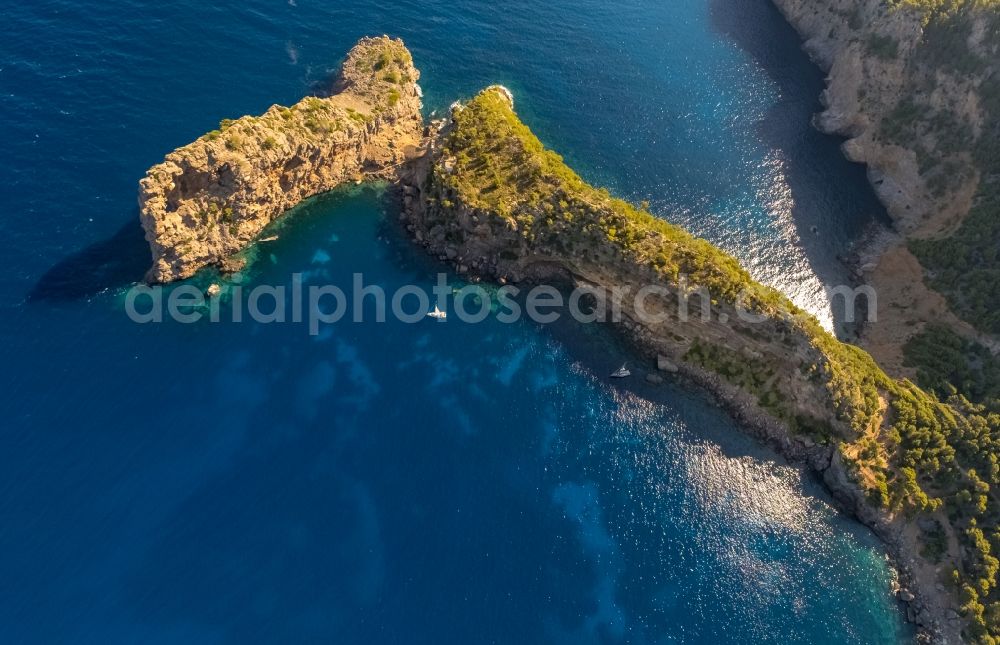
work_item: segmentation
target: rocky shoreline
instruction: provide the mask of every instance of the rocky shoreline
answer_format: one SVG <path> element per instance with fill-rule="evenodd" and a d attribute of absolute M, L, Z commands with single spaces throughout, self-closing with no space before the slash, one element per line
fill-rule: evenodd
<path fill-rule="evenodd" d="M 871 505 L 855 481 L 837 448 L 790 432 L 787 424 L 763 409 L 755 397 L 712 372 L 686 361 L 675 342 L 664 342 L 664 331 L 644 326 L 626 306 L 620 328 L 630 345 L 651 364 L 708 392 L 720 407 L 728 411 L 751 435 L 773 447 L 791 461 L 803 464 L 818 474 L 841 509 L 873 530 L 884 544 L 900 578 L 896 597 L 907 606 L 907 619 L 918 626 L 921 642 L 959 643 L 961 626 L 952 608 L 952 599 L 928 568 L 918 568 L 920 543 L 899 515 L 891 516 Z M 434 193 L 432 174 L 436 171 L 452 172 L 452 162 L 438 149 L 432 149 L 427 158 L 417 161 L 402 187 L 403 209 L 401 219 L 410 236 L 430 254 L 453 265 L 460 273 L 500 283 L 531 284 L 599 285 L 609 277 L 598 270 L 543 253 L 534 258 L 522 248 L 509 252 L 494 243 L 500 236 L 489 220 L 489 214 L 473 207 L 460 205 L 460 198 L 447 190 Z M 446 203 L 447 214 L 435 213 L 437 203 Z M 447 135 L 435 131 L 431 140 L 438 142 Z M 513 101 L 508 92 L 498 92 L 508 101 Z"/>
<path fill-rule="evenodd" d="M 807 468 L 818 475 L 840 511 L 854 518 L 872 530 L 885 547 L 891 564 L 897 575 L 897 584 L 892 590 L 899 601 L 905 604 L 907 621 L 918 626 L 917 642 L 946 644 L 961 642 L 956 625 L 945 622 L 958 615 L 948 606 L 950 599 L 935 582 L 922 581 L 907 563 L 914 563 L 919 555 L 919 545 L 903 540 L 901 526 L 868 504 L 862 492 L 845 471 L 845 465 L 835 448 L 790 435 L 787 426 L 761 409 L 751 396 L 712 373 L 666 357 L 647 341 L 639 324 L 627 319 L 618 326 L 629 346 L 651 366 L 666 377 L 688 383 L 706 393 L 714 403 L 737 421 L 744 432 L 767 445 L 794 464 Z M 436 247 L 427 231 L 414 224 L 416 188 L 406 185 L 399 195 L 404 203 L 401 221 L 410 237 L 441 261 L 449 263 L 461 273 L 475 279 L 514 284 L 567 284 L 576 281 L 563 267 L 545 264 L 535 267 L 528 273 L 515 275 L 484 262 L 474 261 L 467 265 L 456 255 L 451 256 L 442 248 Z M 662 378 L 650 382 L 662 382 Z"/>

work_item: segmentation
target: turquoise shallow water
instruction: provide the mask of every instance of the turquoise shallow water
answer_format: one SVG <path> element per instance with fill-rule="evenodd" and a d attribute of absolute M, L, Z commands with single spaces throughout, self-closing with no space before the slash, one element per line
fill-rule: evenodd
<path fill-rule="evenodd" d="M 834 142 L 807 128 L 822 79 L 765 1 L 600 2 L 418 3 L 246 2 L 223 7 L 118 1 L 5 5 L 0 46 L 0 121 L 7 136 L 0 153 L 0 248 L 9 268 L 0 278 L 0 414 L 0 634 L 11 643 L 240 643 L 251 642 L 430 643 L 893 642 L 909 635 L 890 593 L 884 553 L 866 530 L 835 513 L 816 482 L 743 436 L 732 421 L 694 392 L 678 387 L 616 389 L 601 377 L 628 357 L 603 330 L 499 324 L 338 324 L 313 338 L 303 326 L 246 324 L 134 325 L 121 312 L 121 291 L 149 261 L 134 222 L 136 180 L 165 153 L 229 117 L 292 101 L 324 83 L 346 49 L 362 34 L 387 32 L 405 37 L 422 71 L 428 114 L 495 81 L 513 88 L 523 118 L 589 179 L 653 208 L 737 253 L 761 278 L 788 289 L 799 302 L 832 320 L 818 286 L 843 279 L 836 256 L 878 211 L 858 169 L 841 161 Z M 285 223 L 279 241 L 262 244 L 250 280 L 287 285 L 293 272 L 344 285 L 355 270 L 389 289 L 407 283 L 430 286 L 441 267 L 405 242 L 376 190 L 363 188 L 310 201 Z"/>

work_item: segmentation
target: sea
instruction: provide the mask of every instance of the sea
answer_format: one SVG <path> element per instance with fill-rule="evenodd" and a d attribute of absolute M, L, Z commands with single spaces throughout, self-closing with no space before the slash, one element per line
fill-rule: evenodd
<path fill-rule="evenodd" d="M 324 91 L 348 49 L 363 35 L 403 37 L 416 59 L 428 119 L 495 82 L 510 87 L 523 120 L 585 178 L 731 251 L 759 279 L 784 291 L 836 333 L 848 334 L 824 289 L 850 280 L 840 259 L 868 226 L 885 218 L 859 167 L 844 161 L 836 140 L 810 128 L 824 80 L 769 0 L 251 0 L 217 2 L 125 0 L 0 0 L 0 256 L 7 267 L 0 278 L 0 642 L 7 644 L 181 644 L 312 643 L 356 644 L 894 643 L 914 636 L 891 592 L 893 573 L 884 548 L 867 529 L 839 512 L 817 478 L 752 439 L 702 392 L 678 382 L 646 384 L 647 366 L 603 326 L 533 323 L 342 320 L 311 335 L 306 324 L 220 321 L 135 323 L 125 313 L 125 295 L 149 267 L 149 252 L 138 223 L 137 181 L 167 153 L 229 119 Z M 252 248 L 244 284 L 288 284 L 292 275 L 348 287 L 355 272 L 388 290 L 414 284 L 430 289 L 441 272 L 456 289 L 464 279 L 408 241 L 383 187 L 361 185 L 311 199 L 277 223 L 276 238 Z M 633 378 L 612 382 L 606 376 L 626 362 Z"/>

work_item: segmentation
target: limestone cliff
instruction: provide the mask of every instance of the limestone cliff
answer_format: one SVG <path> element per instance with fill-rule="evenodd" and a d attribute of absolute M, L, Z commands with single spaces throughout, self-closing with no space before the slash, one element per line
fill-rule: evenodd
<path fill-rule="evenodd" d="M 1000 69 L 995 63 L 1000 43 L 986 37 L 992 14 L 965 14 L 967 35 L 955 31 L 953 38 L 967 40 L 968 53 L 982 59 L 982 66 L 971 70 L 957 61 L 942 60 L 952 52 L 938 53 L 930 49 L 943 47 L 939 34 L 948 28 L 939 23 L 929 24 L 928 11 L 910 3 L 879 0 L 773 0 L 805 40 L 805 50 L 829 73 L 827 89 L 822 97 L 825 108 L 814 122 L 823 131 L 848 137 L 843 149 L 850 159 L 867 164 L 873 186 L 903 234 L 929 234 L 945 232 L 958 224 L 966 213 L 980 177 L 973 151 L 980 139 L 994 134 L 984 128 L 989 114 L 983 100 L 984 83 Z"/>
<path fill-rule="evenodd" d="M 223 265 L 255 238 L 267 224 L 307 197 L 332 189 L 343 183 L 378 178 L 393 179 L 401 163 L 419 154 L 423 131 L 418 73 L 403 42 L 384 37 L 362 39 L 348 54 L 329 97 L 308 97 L 291 107 L 272 106 L 265 114 L 223 121 L 218 129 L 167 155 L 164 162 L 151 168 L 140 184 L 139 202 L 141 219 L 154 259 L 146 279 L 155 282 L 167 282 L 188 277 L 206 265 Z"/>
<path fill-rule="evenodd" d="M 953 249 L 941 254 L 933 248 L 941 238 L 951 236 L 967 222 L 970 212 L 996 192 L 1000 133 L 995 125 L 1000 117 L 1000 20 L 994 4 L 973 0 L 773 0 L 805 40 L 805 49 L 829 74 L 822 99 L 825 109 L 813 121 L 820 130 L 849 138 L 842 148 L 849 159 L 866 164 L 871 183 L 902 236 L 861 264 L 880 295 L 879 322 L 866 328 L 862 341 L 884 366 L 897 374 L 913 375 L 903 368 L 901 346 L 927 322 L 939 322 L 995 348 L 999 347 L 986 333 L 997 333 L 997 325 L 972 305 L 986 280 L 973 284 L 933 256 L 955 255 Z M 991 264 L 988 249 L 973 265 Z M 930 248 L 930 252 L 913 254 L 914 249 Z M 1000 267 L 985 267 L 994 275 Z M 996 219 L 996 212 L 983 218 Z"/>

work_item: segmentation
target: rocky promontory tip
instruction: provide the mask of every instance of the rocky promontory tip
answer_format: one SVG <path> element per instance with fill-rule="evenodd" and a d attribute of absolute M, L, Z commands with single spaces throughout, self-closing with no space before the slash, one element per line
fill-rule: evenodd
<path fill-rule="evenodd" d="M 207 265 L 235 268 L 239 262 L 232 257 L 247 246 L 268 224 L 307 197 L 330 190 L 346 182 L 394 178 L 404 162 L 419 155 L 423 131 L 418 72 L 403 41 L 384 37 L 362 39 L 349 53 L 332 88 L 333 94 L 326 97 L 309 96 L 291 107 L 273 106 L 262 115 L 222 121 L 219 128 L 167 155 L 164 162 L 151 168 L 140 183 L 139 202 L 141 219 L 154 261 L 146 277 L 150 282 L 168 282 L 188 277 Z"/>
<path fill-rule="evenodd" d="M 514 108 L 514 97 L 512 92 L 506 87 L 502 85 L 496 84 L 497 85 L 492 85 L 483 90 L 485 92 L 493 92 L 503 97 L 512 109 Z"/>

